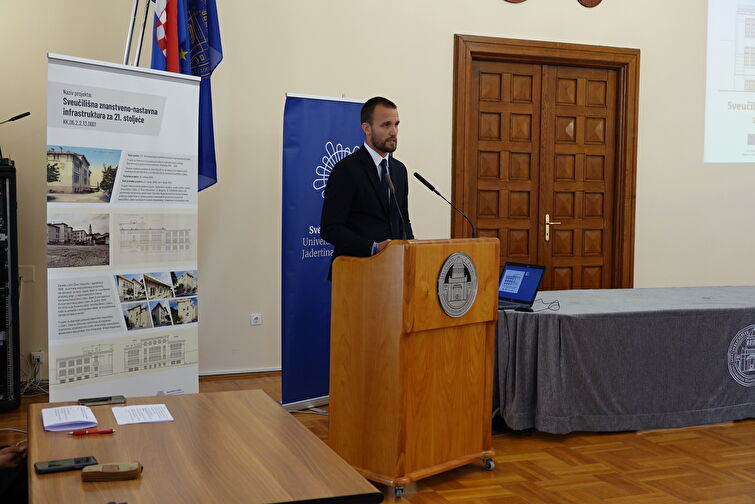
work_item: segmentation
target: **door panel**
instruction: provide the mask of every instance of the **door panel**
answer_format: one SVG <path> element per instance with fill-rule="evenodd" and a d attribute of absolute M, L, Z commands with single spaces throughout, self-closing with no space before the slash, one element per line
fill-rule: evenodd
<path fill-rule="evenodd" d="M 548 267 L 542 289 L 602 288 L 612 286 L 613 243 L 616 116 L 616 70 L 543 65 L 541 167 L 542 177 L 539 219 L 542 239 L 540 243 L 538 261 Z M 545 240 L 546 215 L 560 224 L 550 226 L 550 238 Z"/>
<path fill-rule="evenodd" d="M 470 149 L 469 169 L 465 175 L 470 193 L 465 198 L 471 203 L 473 218 L 481 236 L 500 238 L 501 261 L 505 258 L 522 262 L 533 262 L 537 257 L 538 224 L 537 220 L 540 177 L 539 162 L 540 127 L 541 67 L 537 65 L 475 61 L 474 66 L 474 118 L 470 123 L 472 127 L 470 133 L 475 149 Z"/>
<path fill-rule="evenodd" d="M 470 211 L 481 236 L 499 237 L 501 244 L 501 266 L 507 261 L 538 263 L 548 266 L 541 289 L 603 288 L 611 286 L 613 257 L 616 114 L 616 70 L 474 60 L 472 67 L 470 107 L 467 118 L 469 150 L 464 172 L 465 208 Z M 552 224 L 546 240 L 546 214 Z"/>

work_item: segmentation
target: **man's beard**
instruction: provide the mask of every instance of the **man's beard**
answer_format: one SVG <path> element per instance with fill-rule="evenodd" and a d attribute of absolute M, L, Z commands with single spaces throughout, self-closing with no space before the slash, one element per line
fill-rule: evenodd
<path fill-rule="evenodd" d="M 383 142 L 378 142 L 374 135 L 372 135 L 371 140 L 374 147 L 382 152 L 391 153 L 395 151 L 397 145 L 397 141 L 392 145 L 388 145 L 388 141 L 392 139 L 390 137 L 386 138 Z"/>

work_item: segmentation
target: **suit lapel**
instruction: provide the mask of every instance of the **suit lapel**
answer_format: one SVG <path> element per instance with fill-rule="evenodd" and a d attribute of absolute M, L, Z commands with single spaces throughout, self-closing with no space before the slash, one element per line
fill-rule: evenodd
<path fill-rule="evenodd" d="M 377 169 L 369 153 L 363 145 L 359 150 L 362 162 L 361 163 L 380 203 L 385 213 L 388 214 L 388 209 L 385 195 L 381 196 L 383 191 L 382 186 L 377 174 Z"/>

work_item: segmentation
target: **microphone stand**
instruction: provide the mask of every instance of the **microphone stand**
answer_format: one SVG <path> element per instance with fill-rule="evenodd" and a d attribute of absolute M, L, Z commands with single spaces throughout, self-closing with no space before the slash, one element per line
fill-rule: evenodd
<path fill-rule="evenodd" d="M 439 192 L 435 188 L 433 185 L 417 172 L 414 172 L 414 176 L 424 185 L 430 190 L 439 196 L 445 201 L 454 209 L 460 214 L 464 217 L 469 224 L 472 230 L 472 238 L 477 238 L 477 233 L 476 228 L 468 216 L 447 199 Z"/>

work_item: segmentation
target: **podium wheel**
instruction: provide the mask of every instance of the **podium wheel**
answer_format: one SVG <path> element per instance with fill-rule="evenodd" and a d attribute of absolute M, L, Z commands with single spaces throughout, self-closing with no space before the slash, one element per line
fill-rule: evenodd
<path fill-rule="evenodd" d="M 401 498 L 403 494 L 404 490 L 404 488 L 402 487 L 395 487 L 394 490 L 394 494 L 395 498 Z"/>
<path fill-rule="evenodd" d="M 483 459 L 484 467 L 485 471 L 492 471 L 495 467 L 495 463 L 493 459 L 487 458 Z"/>

